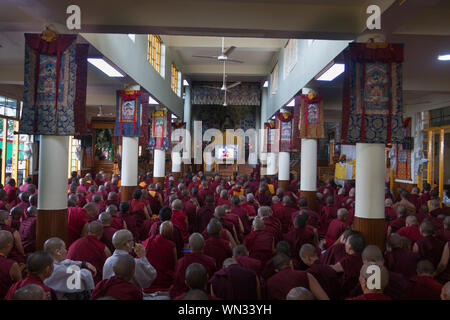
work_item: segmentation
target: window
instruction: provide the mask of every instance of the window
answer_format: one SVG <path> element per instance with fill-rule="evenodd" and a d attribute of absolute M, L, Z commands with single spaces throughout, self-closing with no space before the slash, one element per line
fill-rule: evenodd
<path fill-rule="evenodd" d="M 148 34 L 148 61 L 152 64 L 156 71 L 161 72 L 161 40 L 159 36 L 150 34 L 149 36 Z"/>
<path fill-rule="evenodd" d="M 276 94 L 278 87 L 278 63 L 275 65 L 270 76 L 270 91 L 272 95 Z"/>
<path fill-rule="evenodd" d="M 181 74 L 174 64 L 172 64 L 171 67 L 171 87 L 174 92 L 178 95 L 179 89 L 181 86 Z"/>
<path fill-rule="evenodd" d="M 16 99 L 9 98 L 4 96 L 0 96 L 0 116 L 2 116 L 14 118 L 18 119 L 19 113 L 18 103 Z"/>
<path fill-rule="evenodd" d="M 75 139 L 71 135 L 69 145 L 69 156 L 68 175 L 69 179 L 71 176 L 71 172 L 74 171 L 78 171 L 79 169 L 79 161 L 77 158 L 77 147 L 81 145 L 81 140 L 77 139 Z"/>

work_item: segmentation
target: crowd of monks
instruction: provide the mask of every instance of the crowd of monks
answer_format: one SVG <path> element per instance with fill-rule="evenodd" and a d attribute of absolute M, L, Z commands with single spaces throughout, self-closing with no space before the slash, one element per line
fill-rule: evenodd
<path fill-rule="evenodd" d="M 202 172 L 185 174 L 176 180 L 172 174 L 156 184 L 150 173 L 139 176 L 139 186 L 132 192 L 132 200 L 120 202 L 120 176 L 114 174 L 110 177 L 102 172 L 80 178 L 76 171 L 68 181 L 68 206 L 67 239 L 49 238 L 39 250 L 36 246 L 37 201 L 38 190 L 28 177 L 19 188 L 11 178 L 0 191 L 0 299 L 11 300 L 31 299 L 96 300 L 170 300 L 346 300 L 450 300 L 450 210 L 439 201 L 438 192 L 425 183 L 422 189 L 400 190 L 397 197 L 386 187 L 385 208 L 386 248 L 367 244 L 363 235 L 353 229 L 355 194 L 354 182 L 348 181 L 342 186 L 337 186 L 332 179 L 320 182 L 314 204 L 299 195 L 299 179 L 295 174 L 286 189 L 279 187 L 276 179 L 260 176 L 255 173 L 233 177 L 205 176 Z M 377 286 L 371 284 L 374 267 L 379 268 Z"/>

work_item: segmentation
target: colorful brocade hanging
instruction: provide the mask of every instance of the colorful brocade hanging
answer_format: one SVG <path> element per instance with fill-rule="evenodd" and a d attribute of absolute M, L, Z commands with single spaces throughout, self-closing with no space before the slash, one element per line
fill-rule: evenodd
<path fill-rule="evenodd" d="M 151 115 L 151 127 L 150 131 L 151 133 L 150 138 L 149 145 L 151 149 L 164 150 L 168 150 L 171 145 L 170 140 L 171 130 L 171 126 L 169 122 L 170 117 L 170 113 L 166 110 L 154 110 Z"/>
<path fill-rule="evenodd" d="M 140 137 L 141 113 L 141 105 L 140 101 L 141 90 L 127 90 L 117 90 L 116 103 L 116 118 L 115 129 L 114 136 Z"/>
<path fill-rule="evenodd" d="M 295 135 L 294 115 L 289 112 L 279 112 L 276 117 L 275 124 L 276 128 L 279 132 L 279 152 L 288 152 L 299 151 L 293 149 L 293 145 L 294 139 L 300 140 Z"/>
<path fill-rule="evenodd" d="M 342 142 L 351 143 L 363 142 L 368 143 L 403 143 L 403 112 L 402 89 L 402 78 L 403 44 L 368 43 L 351 43 L 344 53 L 346 68 L 344 78 L 342 119 Z"/>
<path fill-rule="evenodd" d="M 299 130 L 300 138 L 317 139 L 324 138 L 324 129 L 323 106 L 323 99 L 321 95 L 309 94 L 303 94 L 295 97 L 295 105 L 296 111 L 298 108 L 300 113 L 299 126 Z"/>
<path fill-rule="evenodd" d="M 275 124 L 276 123 L 274 121 L 266 122 L 264 124 L 265 133 L 264 138 L 265 140 L 263 145 L 267 148 L 263 151 L 271 152 L 276 151 L 276 145 L 275 147 L 276 139 L 276 135 L 277 133 L 275 129 Z"/>

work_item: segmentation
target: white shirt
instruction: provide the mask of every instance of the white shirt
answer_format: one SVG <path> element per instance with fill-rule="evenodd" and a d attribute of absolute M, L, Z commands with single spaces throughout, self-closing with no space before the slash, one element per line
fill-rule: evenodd
<path fill-rule="evenodd" d="M 141 288 L 148 288 L 152 283 L 155 279 L 157 275 L 157 271 L 149 262 L 147 258 L 144 256 L 140 258 L 135 258 L 135 262 L 136 264 L 135 269 L 135 273 L 132 282 Z M 105 262 L 103 269 L 103 280 L 108 279 L 114 276 L 113 266 L 114 266 L 117 260 L 119 255 L 128 255 L 129 253 L 123 250 L 118 250 L 116 249 L 113 254 Z"/>

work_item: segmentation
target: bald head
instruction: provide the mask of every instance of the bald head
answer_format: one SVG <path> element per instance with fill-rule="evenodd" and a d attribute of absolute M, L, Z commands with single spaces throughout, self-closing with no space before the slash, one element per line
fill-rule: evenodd
<path fill-rule="evenodd" d="M 339 210 L 338 208 L 337 215 L 338 219 L 342 221 L 346 221 L 346 220 L 348 216 L 348 210 L 344 208 L 340 208 Z"/>
<path fill-rule="evenodd" d="M 264 220 L 258 217 L 255 217 L 253 221 L 253 224 L 252 224 L 255 231 L 260 231 L 264 230 Z"/>
<path fill-rule="evenodd" d="M 184 295 L 183 300 L 207 300 L 209 299 L 207 294 L 202 290 L 196 289 L 191 289 Z"/>
<path fill-rule="evenodd" d="M 384 260 L 382 252 L 377 245 L 369 245 L 363 250 L 362 255 L 362 259 L 364 263 L 371 262 L 375 262 L 381 264 L 382 264 Z"/>
<path fill-rule="evenodd" d="M 130 231 L 125 229 L 122 229 L 115 232 L 112 239 L 112 242 L 115 248 L 115 249 L 128 251 L 127 244 L 131 241 L 133 241 L 133 235 Z"/>
<path fill-rule="evenodd" d="M 98 221 L 93 221 L 88 224 L 88 233 L 89 235 L 93 235 L 97 237 L 99 239 L 102 237 L 103 233 L 103 224 Z"/>
<path fill-rule="evenodd" d="M 0 224 L 7 224 L 7 223 L 9 220 L 10 219 L 9 212 L 4 210 L 0 210 Z"/>
<path fill-rule="evenodd" d="M 38 251 L 33 253 L 28 257 L 27 262 L 27 269 L 29 274 L 39 275 L 42 274 L 48 270 L 45 269 L 52 268 L 53 266 L 53 259 L 50 254 L 44 251 Z M 48 277 L 51 273 L 47 275 Z"/>
<path fill-rule="evenodd" d="M 258 216 L 262 218 L 264 218 L 269 217 L 272 213 L 272 209 L 270 207 L 266 206 L 261 206 L 258 210 Z"/>
<path fill-rule="evenodd" d="M 0 230 L 0 252 L 4 253 L 5 255 L 9 254 L 9 252 L 12 248 L 14 239 L 12 233 L 8 231 L 4 230 Z"/>
<path fill-rule="evenodd" d="M 441 300 L 450 300 L 450 281 L 446 283 L 445 283 L 443 287 L 442 286 L 441 296 Z"/>
<path fill-rule="evenodd" d="M 97 216 L 98 214 L 98 209 L 97 205 L 93 202 L 89 202 L 83 207 L 89 217 L 93 218 Z"/>
<path fill-rule="evenodd" d="M 389 282 L 389 273 L 387 269 L 383 265 L 372 262 L 365 262 L 360 271 L 360 283 L 364 293 L 369 292 L 383 292 Z M 379 282 L 378 284 L 375 278 L 375 283 L 372 282 L 374 281 L 368 278 L 375 274 L 379 274 Z"/>
<path fill-rule="evenodd" d="M 401 217 L 406 216 L 407 212 L 407 210 L 405 206 L 401 205 L 399 205 L 396 210 L 398 218 L 399 217 Z"/>
<path fill-rule="evenodd" d="M 430 221 L 429 220 L 424 220 L 420 226 L 420 231 L 423 236 L 430 236 L 434 234 L 435 228 L 434 224 Z"/>
<path fill-rule="evenodd" d="M 418 262 L 417 267 L 417 275 L 425 275 L 432 276 L 435 271 L 435 270 L 434 266 L 432 262 L 428 260 L 422 260 Z"/>
<path fill-rule="evenodd" d="M 416 225 L 418 224 L 418 220 L 417 220 L 416 216 L 410 215 L 412 216 L 407 216 L 406 219 L 405 224 L 406 222 L 406 226 L 411 226 Z"/>
<path fill-rule="evenodd" d="M 224 218 L 226 214 L 225 208 L 223 206 L 219 206 L 215 208 L 214 215 L 216 218 L 220 220 Z"/>
<path fill-rule="evenodd" d="M 233 257 L 236 258 L 240 256 L 246 255 L 248 254 L 248 250 L 246 246 L 244 245 L 238 245 L 233 248 Z"/>
<path fill-rule="evenodd" d="M 179 199 L 177 199 L 172 202 L 172 207 L 173 209 L 178 211 L 182 209 L 182 201 Z"/>
<path fill-rule="evenodd" d="M 173 229 L 173 225 L 171 221 L 164 221 L 160 226 L 160 234 L 164 237 L 168 239 L 172 237 Z"/>
<path fill-rule="evenodd" d="M 315 246 L 312 245 L 308 243 L 307 244 L 303 244 L 299 252 L 300 257 L 302 260 L 310 257 L 311 258 L 317 258 L 318 256 L 317 250 L 316 250 Z"/>
<path fill-rule="evenodd" d="M 276 244 L 276 248 L 275 248 L 277 253 L 283 253 L 287 255 L 291 254 L 290 253 L 290 246 L 288 242 L 286 241 L 280 241 Z"/>
<path fill-rule="evenodd" d="M 45 241 L 43 250 L 53 256 L 57 250 L 61 250 L 62 248 L 65 244 L 63 240 L 57 237 L 52 237 Z"/>
<path fill-rule="evenodd" d="M 126 255 L 118 255 L 115 263 L 113 267 L 113 270 L 116 276 L 124 280 L 129 281 L 131 280 L 134 274 L 135 270 L 135 261 L 133 257 L 128 254 L 124 254 Z"/>
<path fill-rule="evenodd" d="M 393 248 L 401 248 L 402 246 L 401 236 L 400 235 L 396 233 L 392 233 L 389 238 L 388 241 L 388 242 L 392 249 Z"/>
<path fill-rule="evenodd" d="M 225 268 L 229 266 L 234 264 L 238 264 L 238 262 L 233 258 L 229 258 L 225 259 L 223 263 L 223 267 Z"/>
<path fill-rule="evenodd" d="M 199 233 L 193 233 L 189 238 L 189 246 L 193 252 L 201 252 L 204 246 L 205 242 L 203 236 Z"/>
<path fill-rule="evenodd" d="M 196 263 L 191 263 L 186 270 L 185 276 L 186 282 L 190 289 L 198 289 L 203 290 L 206 288 L 207 280 L 207 273 L 205 268 L 202 264 Z"/>
<path fill-rule="evenodd" d="M 218 219 L 212 218 L 208 224 L 207 227 L 207 231 L 209 236 L 217 237 L 219 236 L 221 231 L 222 231 L 222 225 Z"/>
<path fill-rule="evenodd" d="M 36 284 L 28 284 L 15 291 L 12 297 L 12 300 L 45 300 L 47 299 L 46 294 L 42 287 Z"/>
<path fill-rule="evenodd" d="M 290 290 L 286 297 L 286 300 L 315 300 L 314 295 L 307 289 L 303 287 L 295 287 Z"/>
<path fill-rule="evenodd" d="M 446 229 L 450 228 L 450 216 L 446 216 L 443 221 L 443 223 L 445 227 L 446 228 L 448 228 Z"/>
<path fill-rule="evenodd" d="M 277 253 L 273 258 L 273 260 L 272 260 L 276 271 L 277 269 L 278 271 L 290 266 L 290 261 L 291 263 L 289 256 L 283 253 Z"/>
<path fill-rule="evenodd" d="M 98 219 L 103 226 L 107 226 L 111 224 L 111 220 L 112 218 L 110 214 L 106 212 L 104 212 L 100 214 Z"/>

